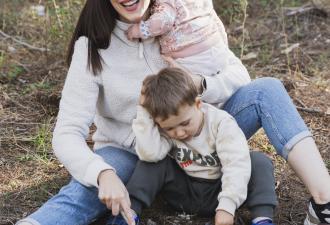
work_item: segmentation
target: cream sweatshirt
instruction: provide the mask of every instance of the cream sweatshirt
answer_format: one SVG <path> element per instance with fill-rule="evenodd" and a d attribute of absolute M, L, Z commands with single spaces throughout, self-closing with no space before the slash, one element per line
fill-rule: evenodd
<path fill-rule="evenodd" d="M 136 137 L 136 144 L 135 148 L 138 156 L 142 160 L 150 162 L 156 162 L 165 158 L 167 154 L 171 154 L 181 167 L 189 176 L 209 179 L 221 179 L 222 183 L 222 189 L 218 196 L 219 203 L 217 209 L 222 209 L 234 215 L 236 209 L 246 200 L 248 183 L 250 178 L 251 170 L 251 163 L 248 145 L 244 134 L 237 124 L 234 118 L 224 111 L 220 110 L 209 104 L 203 103 L 201 110 L 204 112 L 204 124 L 201 133 L 197 136 L 188 141 L 184 142 L 168 138 L 160 132 L 158 127 L 154 122 L 149 113 L 141 106 L 137 106 L 137 117 L 133 121 L 132 127 Z"/>
<path fill-rule="evenodd" d="M 136 115 L 136 108 L 143 79 L 148 75 L 156 73 L 167 65 L 162 60 L 159 50 L 159 43 L 154 39 L 150 39 L 140 42 L 128 40 L 124 33 L 130 25 L 118 21 L 112 34 L 110 46 L 106 49 L 98 50 L 104 61 L 102 73 L 95 77 L 87 68 L 87 37 L 82 37 L 76 41 L 74 52 L 63 90 L 56 124 L 52 142 L 54 153 L 75 179 L 87 186 L 97 186 L 97 180 L 99 173 L 103 170 L 113 168 L 90 149 L 86 142 L 89 132 L 90 125 L 94 123 L 97 129 L 93 136 L 95 142 L 94 149 L 98 149 L 107 146 L 115 146 L 134 153 L 133 141 L 135 137 L 132 131 L 132 122 Z M 215 104 L 223 103 L 238 89 L 250 81 L 249 75 L 232 74 L 228 73 L 223 76 L 206 77 L 207 88 L 202 99 L 207 102 Z"/>

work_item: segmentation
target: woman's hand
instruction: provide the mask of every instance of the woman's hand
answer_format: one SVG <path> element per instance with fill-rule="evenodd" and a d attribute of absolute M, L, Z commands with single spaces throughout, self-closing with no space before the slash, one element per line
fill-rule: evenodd
<path fill-rule="evenodd" d="M 193 81 L 197 89 L 198 93 L 200 93 L 200 95 L 203 89 L 202 86 L 202 77 L 200 75 L 194 74 L 193 74 L 185 68 L 178 63 L 172 58 L 167 56 L 162 55 L 162 58 L 168 63 L 169 67 L 173 67 L 178 68 L 184 71 L 188 74 L 189 74 Z"/>
<path fill-rule="evenodd" d="M 215 218 L 215 225 L 233 225 L 234 223 L 234 216 L 231 214 L 223 210 L 217 210 Z"/>
<path fill-rule="evenodd" d="M 134 224 L 134 221 L 132 219 L 133 215 L 132 215 L 130 207 L 131 203 L 130 202 L 129 195 L 125 186 L 120 179 L 113 170 L 105 170 L 100 173 L 98 178 L 99 188 L 99 192 L 98 196 L 101 201 L 106 205 L 108 209 L 111 209 L 112 215 L 116 216 L 122 211 L 126 216 L 128 224 Z"/>

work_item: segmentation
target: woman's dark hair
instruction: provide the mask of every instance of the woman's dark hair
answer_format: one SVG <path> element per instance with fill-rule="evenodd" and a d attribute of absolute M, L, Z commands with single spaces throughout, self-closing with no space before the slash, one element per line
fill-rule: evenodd
<path fill-rule="evenodd" d="M 87 0 L 82 10 L 80 15 L 68 48 L 67 57 L 66 61 L 68 66 L 71 64 L 72 56 L 73 55 L 75 42 L 82 36 L 86 36 L 88 39 L 88 69 L 92 69 L 91 70 L 95 76 L 102 71 L 102 58 L 97 49 L 105 49 L 109 47 L 111 34 L 116 24 L 116 19 L 118 18 L 118 14 L 111 4 L 109 0 Z"/>

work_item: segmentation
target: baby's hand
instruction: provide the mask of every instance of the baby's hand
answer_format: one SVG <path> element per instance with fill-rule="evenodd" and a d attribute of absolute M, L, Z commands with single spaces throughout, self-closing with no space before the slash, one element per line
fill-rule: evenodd
<path fill-rule="evenodd" d="M 138 39 L 141 38 L 140 31 L 140 26 L 139 24 L 135 24 L 131 26 L 130 26 L 126 32 L 126 33 L 128 40 Z"/>
<path fill-rule="evenodd" d="M 234 216 L 231 214 L 223 210 L 217 210 L 215 218 L 215 225 L 233 225 L 234 223 Z"/>

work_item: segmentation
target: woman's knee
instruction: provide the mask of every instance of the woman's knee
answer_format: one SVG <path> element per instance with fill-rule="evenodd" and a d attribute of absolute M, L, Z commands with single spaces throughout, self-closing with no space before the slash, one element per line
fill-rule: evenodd
<path fill-rule="evenodd" d="M 275 93 L 279 94 L 283 92 L 283 91 L 287 92 L 286 91 L 283 84 L 282 83 L 279 79 L 271 77 L 265 77 L 257 79 L 254 81 L 255 87 L 255 89 L 264 93 Z"/>
<path fill-rule="evenodd" d="M 258 83 L 262 84 L 262 86 L 269 87 L 273 87 L 276 86 L 274 87 L 282 86 L 283 88 L 283 85 L 281 81 L 277 78 L 271 77 L 261 77 L 263 78 L 259 78 L 255 80 Z"/>

